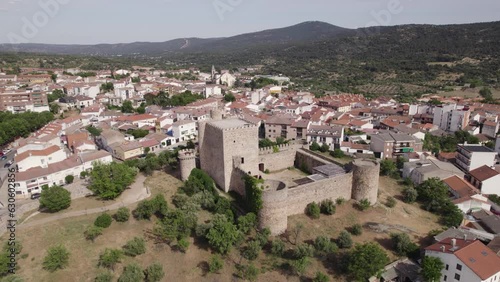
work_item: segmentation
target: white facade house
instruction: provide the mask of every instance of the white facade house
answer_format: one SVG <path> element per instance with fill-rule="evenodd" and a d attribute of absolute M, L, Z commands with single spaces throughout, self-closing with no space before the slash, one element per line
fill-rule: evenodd
<path fill-rule="evenodd" d="M 439 126 L 439 128 L 445 131 L 452 132 L 458 131 L 466 127 L 469 123 L 470 113 L 469 109 L 462 106 L 458 106 L 455 104 L 449 104 L 434 108 L 434 115 L 433 124 Z"/>
<path fill-rule="evenodd" d="M 489 195 L 500 195 L 500 173 L 493 168 L 485 165 L 470 171 L 467 177 L 470 183 L 475 187 L 480 190 L 482 194 Z"/>
<path fill-rule="evenodd" d="M 108 152 L 101 150 L 73 156 L 62 161 L 48 165 L 47 167 L 35 167 L 23 172 L 18 173 L 16 179 L 16 197 L 27 197 L 33 193 L 40 193 L 43 186 L 64 185 L 66 176 L 71 175 L 77 178 L 82 171 L 88 171 L 92 169 L 96 162 L 105 163 L 112 163 L 112 156 Z"/>
<path fill-rule="evenodd" d="M 217 86 L 207 86 L 206 88 L 205 86 L 203 93 L 205 98 L 208 98 L 215 95 L 222 95 L 222 91 L 221 87 Z"/>
<path fill-rule="evenodd" d="M 500 280 L 500 257 L 478 240 L 473 240 L 465 238 L 447 238 L 424 249 L 426 256 L 439 258 L 444 264 L 445 268 L 441 271 L 442 275 L 440 281 L 446 282 L 451 281 L 476 282 L 494 282 Z"/>
<path fill-rule="evenodd" d="M 499 134 L 496 138 L 495 150 L 499 155 L 500 153 L 500 136 Z"/>
<path fill-rule="evenodd" d="M 344 128 L 335 126 L 311 125 L 307 130 L 307 142 L 311 145 L 314 141 L 320 145 L 327 144 L 333 152 L 336 148 L 340 148 L 341 143 L 344 138 Z"/>
<path fill-rule="evenodd" d="M 172 126 L 172 136 L 177 139 L 175 140 L 178 142 L 194 139 L 198 134 L 195 121 L 185 120 L 175 122 Z"/>
<path fill-rule="evenodd" d="M 32 150 L 24 152 L 15 156 L 15 161 L 17 165 L 20 172 L 28 170 L 35 167 L 47 167 L 51 164 L 56 163 L 62 161 L 67 158 L 67 154 L 58 146 L 51 146 L 47 148 L 42 150 Z"/>
<path fill-rule="evenodd" d="M 486 166 L 490 167 L 495 165 L 495 160 L 497 153 L 491 149 L 487 147 L 481 145 L 473 144 L 465 144 L 459 145 L 457 147 L 456 165 L 464 171 L 469 171 L 473 170 L 482 166 Z"/>

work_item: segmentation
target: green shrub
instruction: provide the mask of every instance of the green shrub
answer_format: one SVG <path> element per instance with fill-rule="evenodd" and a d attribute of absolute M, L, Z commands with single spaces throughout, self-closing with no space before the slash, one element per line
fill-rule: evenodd
<path fill-rule="evenodd" d="M 111 249 L 107 248 L 99 255 L 98 266 L 101 267 L 107 268 L 113 270 L 114 270 L 115 265 L 120 262 L 121 262 L 123 255 L 122 251 L 117 249 Z"/>
<path fill-rule="evenodd" d="M 99 274 L 98 274 L 94 280 L 94 282 L 112 282 L 112 281 L 114 277 L 112 273 L 108 271 L 104 272 L 103 272 Z"/>
<path fill-rule="evenodd" d="M 69 263 L 69 256 L 70 254 L 64 246 L 60 245 L 56 246 L 55 246 L 48 249 L 47 254 L 43 260 L 43 269 L 44 269 L 50 272 L 53 272 L 59 269 L 63 269 L 67 267 Z"/>
<path fill-rule="evenodd" d="M 144 254 L 146 251 L 146 247 L 145 240 L 142 238 L 138 237 L 134 237 L 134 238 L 126 243 L 123 247 L 123 253 L 128 256 L 134 257 L 138 255 Z"/>
<path fill-rule="evenodd" d="M 337 244 L 339 248 L 344 248 L 342 249 L 351 248 L 353 244 L 353 242 L 350 233 L 344 230 L 342 231 L 341 231 L 338 238 L 337 239 Z"/>
<path fill-rule="evenodd" d="M 44 208 L 51 212 L 56 212 L 65 209 L 69 207 L 71 203 L 71 193 L 67 190 L 60 186 L 53 186 L 42 190 L 39 202 L 40 202 L 40 208 Z"/>
<path fill-rule="evenodd" d="M 371 206 L 371 204 L 368 199 L 364 199 L 360 200 L 357 204 L 357 208 L 361 211 L 364 211 L 370 208 Z"/>
<path fill-rule="evenodd" d="M 328 282 L 330 281 L 329 277 L 325 274 L 321 272 L 317 271 L 319 272 L 316 272 L 316 276 L 313 278 L 312 282 Z"/>
<path fill-rule="evenodd" d="M 338 249 L 337 245 L 328 238 L 323 236 L 319 236 L 315 239 L 314 243 L 314 247 L 316 250 L 316 254 L 321 256 L 335 253 Z"/>
<path fill-rule="evenodd" d="M 335 149 L 334 151 L 330 152 L 330 155 L 335 158 L 341 158 L 345 157 L 345 155 L 343 151 L 339 149 Z"/>
<path fill-rule="evenodd" d="M 403 195 L 403 201 L 406 203 L 413 203 L 417 200 L 418 194 L 417 190 L 414 188 L 410 186 L 409 186 L 405 188 L 404 189 L 402 193 Z"/>
<path fill-rule="evenodd" d="M 280 239 L 276 239 L 271 242 L 271 252 L 273 255 L 281 257 L 284 254 L 285 250 L 285 243 Z"/>
<path fill-rule="evenodd" d="M 309 204 L 308 204 L 306 208 L 306 214 L 310 217 L 314 219 L 318 219 L 320 216 L 320 208 L 318 204 L 314 202 Z"/>
<path fill-rule="evenodd" d="M 306 257 L 313 257 L 314 255 L 315 248 L 311 245 L 306 243 L 304 243 L 297 246 L 293 253 L 294 257 L 294 258 L 299 259 Z"/>
<path fill-rule="evenodd" d="M 262 248 L 259 241 L 255 240 L 251 241 L 250 241 L 244 249 L 242 253 L 243 257 L 244 257 L 249 260 L 253 260 L 257 259 L 262 249 Z"/>
<path fill-rule="evenodd" d="M 216 254 L 211 257 L 209 264 L 209 272 L 212 273 L 216 273 L 220 271 L 223 267 L 224 264 L 220 256 Z"/>
<path fill-rule="evenodd" d="M 65 178 L 65 180 L 66 184 L 70 184 L 73 183 L 74 179 L 74 176 L 72 175 L 67 175 Z"/>
<path fill-rule="evenodd" d="M 259 243 L 261 247 L 263 247 L 267 244 L 269 240 L 269 236 L 271 235 L 271 230 L 270 232 L 269 228 L 265 228 L 263 229 L 257 233 L 256 238 L 256 239 Z"/>
<path fill-rule="evenodd" d="M 363 230 L 361 225 L 360 224 L 357 224 L 353 225 L 350 229 L 350 233 L 353 235 L 357 236 L 361 235 Z"/>
<path fill-rule="evenodd" d="M 94 226 L 89 226 L 84 233 L 84 235 L 86 239 L 91 241 L 94 242 L 94 241 L 98 236 L 102 235 L 103 229 L 103 228 L 93 225 Z"/>
<path fill-rule="evenodd" d="M 336 204 L 340 206 L 341 205 L 345 203 L 347 201 L 343 198 L 341 197 L 336 199 Z"/>
<path fill-rule="evenodd" d="M 249 213 L 244 216 L 240 216 L 237 221 L 238 221 L 238 227 L 240 231 L 244 234 L 247 234 L 253 229 L 257 226 L 257 215 L 256 217 L 255 213 Z"/>
<path fill-rule="evenodd" d="M 256 281 L 259 273 L 259 270 L 252 264 L 248 264 L 250 265 L 236 265 L 237 271 L 236 275 L 241 278 L 247 280 L 252 281 Z"/>
<path fill-rule="evenodd" d="M 397 202 L 394 197 L 389 197 L 391 196 L 387 197 L 386 206 L 390 208 L 394 208 L 396 206 Z"/>
<path fill-rule="evenodd" d="M 144 270 L 145 280 L 147 282 L 161 282 L 165 275 L 162 265 L 156 263 L 151 264 L 148 268 Z"/>
<path fill-rule="evenodd" d="M 120 276 L 118 280 L 118 282 L 142 282 L 145 277 L 144 273 L 140 266 L 138 264 L 134 263 L 126 266 L 125 267 L 122 274 Z"/>
<path fill-rule="evenodd" d="M 289 264 L 290 267 L 293 272 L 297 275 L 302 275 L 306 270 L 308 268 L 306 267 L 310 265 L 310 261 L 308 257 L 304 257 L 302 258 L 290 261 Z"/>
<path fill-rule="evenodd" d="M 114 219 L 118 222 L 125 222 L 129 220 L 130 215 L 130 211 L 129 209 L 125 207 L 122 207 L 118 209 L 114 216 Z"/>
<path fill-rule="evenodd" d="M 186 238 L 182 238 L 177 241 L 177 246 L 181 252 L 185 253 L 188 249 L 190 244 L 188 240 Z"/>
<path fill-rule="evenodd" d="M 105 213 L 101 214 L 103 215 L 98 216 L 94 222 L 94 225 L 98 227 L 105 228 L 109 227 L 110 226 L 112 222 L 112 218 L 109 214 Z"/>
<path fill-rule="evenodd" d="M 334 202 L 330 199 L 328 199 L 323 201 L 322 200 L 320 208 L 321 212 L 322 213 L 327 215 L 331 215 L 335 213 L 336 212 L 336 208 Z"/>

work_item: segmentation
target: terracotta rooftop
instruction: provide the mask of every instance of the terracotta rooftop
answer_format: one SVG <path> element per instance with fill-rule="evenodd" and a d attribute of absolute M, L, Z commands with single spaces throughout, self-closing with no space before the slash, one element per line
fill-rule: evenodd
<path fill-rule="evenodd" d="M 448 238 L 426 248 L 425 250 L 440 252 L 454 255 L 478 276 L 484 281 L 500 271 L 500 258 L 490 249 L 478 240 L 472 241 L 470 240 L 456 239 L 456 247 L 453 249 L 452 242 L 452 238 Z M 444 247 L 444 252 L 442 248 L 442 247 Z"/>
<path fill-rule="evenodd" d="M 19 162 L 31 156 L 48 156 L 60 150 L 60 149 L 58 146 L 54 145 L 42 150 L 32 150 L 24 152 L 15 156 L 15 162 Z"/>
<path fill-rule="evenodd" d="M 499 174 L 499 172 L 492 168 L 485 165 L 483 166 L 482 166 L 469 172 L 470 175 L 476 179 L 480 181 L 484 181 Z"/>
<path fill-rule="evenodd" d="M 480 191 L 476 188 L 463 179 L 455 175 L 450 177 L 443 180 L 448 186 L 458 194 L 460 198 L 469 196 L 480 193 Z"/>

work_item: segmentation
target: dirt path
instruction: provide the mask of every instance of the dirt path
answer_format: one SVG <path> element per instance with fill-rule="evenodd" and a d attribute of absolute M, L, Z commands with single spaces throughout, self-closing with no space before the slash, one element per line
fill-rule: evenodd
<path fill-rule="evenodd" d="M 149 197 L 151 194 L 148 188 L 144 183 L 146 179 L 145 175 L 139 174 L 135 182 L 131 185 L 130 189 L 127 189 L 118 199 L 119 202 L 103 207 L 76 211 L 65 213 L 59 214 L 46 218 L 31 222 L 28 222 L 30 218 L 37 214 L 34 214 L 28 218 L 17 227 L 19 229 L 41 225 L 49 223 L 61 219 L 75 217 L 92 214 L 101 213 L 106 211 L 115 210 L 121 207 L 130 205 L 138 202 Z"/>

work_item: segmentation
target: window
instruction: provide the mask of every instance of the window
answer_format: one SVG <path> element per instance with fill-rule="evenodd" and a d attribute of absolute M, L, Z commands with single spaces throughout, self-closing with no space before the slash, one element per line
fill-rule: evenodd
<path fill-rule="evenodd" d="M 449 269 L 449 265 L 447 264 L 446 263 L 445 269 L 448 270 Z"/>
<path fill-rule="evenodd" d="M 456 268 L 457 270 L 461 271 L 462 269 L 462 265 L 458 264 L 457 263 Z"/>
<path fill-rule="evenodd" d="M 460 275 L 459 274 L 455 274 L 455 278 L 454 276 L 455 280 L 460 281 Z"/>
<path fill-rule="evenodd" d="M 241 158 L 241 163 L 244 164 L 244 158 Z"/>
<path fill-rule="evenodd" d="M 445 275 L 443 280 L 446 281 L 447 281 L 447 276 Z"/>

